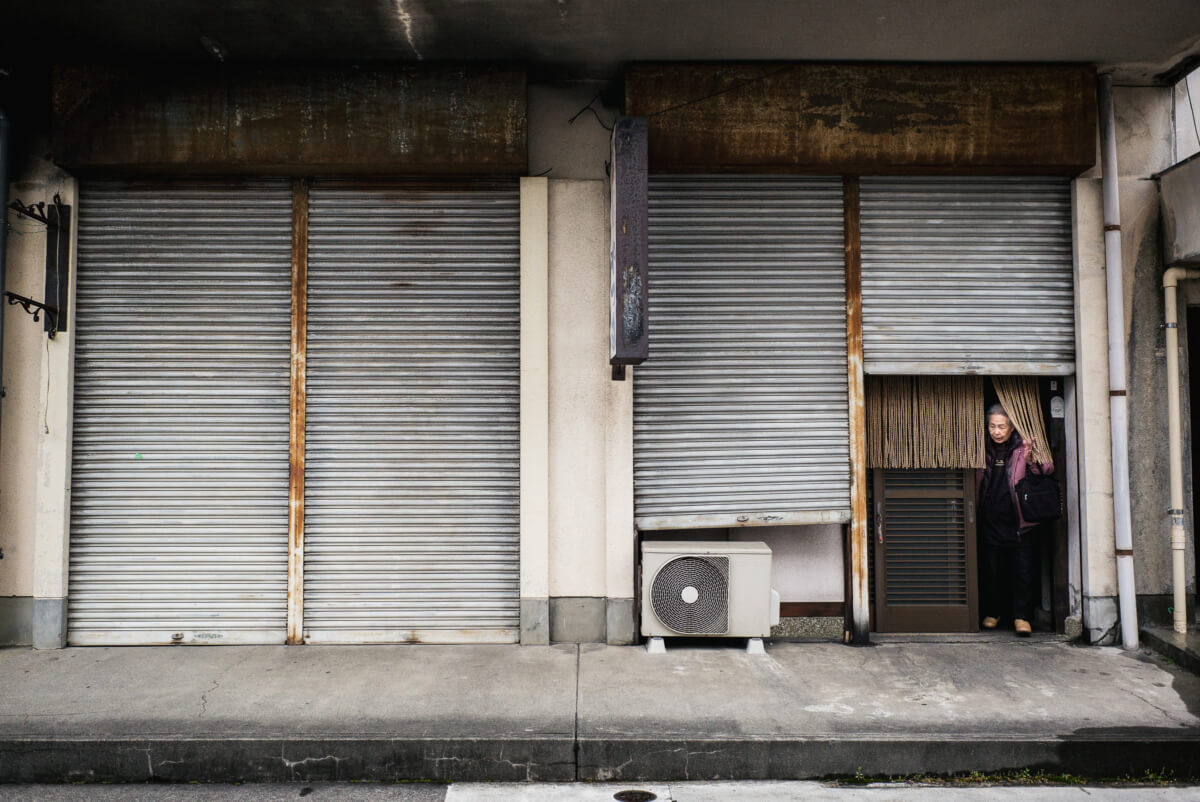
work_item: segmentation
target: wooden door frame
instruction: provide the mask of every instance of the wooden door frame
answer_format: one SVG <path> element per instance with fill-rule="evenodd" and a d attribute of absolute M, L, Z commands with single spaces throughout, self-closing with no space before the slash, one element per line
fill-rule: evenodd
<path fill-rule="evenodd" d="M 869 535 L 874 538 L 874 563 L 875 611 L 874 630 L 878 632 L 977 632 L 979 628 L 978 611 L 978 564 L 977 557 L 974 470 L 961 470 L 965 525 L 965 551 L 967 586 L 967 603 L 965 607 L 953 606 L 898 605 L 892 606 L 887 605 L 885 566 L 887 546 L 886 519 L 883 514 L 885 498 L 883 492 L 884 469 L 872 469 L 874 513 L 873 517 L 874 529 Z M 947 498 L 946 495 L 932 491 L 906 491 L 900 496 L 911 498 Z M 949 629 L 945 626 L 948 616 L 953 616 L 959 625 Z"/>

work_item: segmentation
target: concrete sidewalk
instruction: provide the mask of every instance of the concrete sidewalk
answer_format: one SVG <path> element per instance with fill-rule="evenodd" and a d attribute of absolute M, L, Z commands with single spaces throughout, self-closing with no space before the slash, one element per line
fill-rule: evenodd
<path fill-rule="evenodd" d="M 688 645 L 654 656 L 637 647 L 575 646 L 378 646 L 75 648 L 60 651 L 0 650 L 0 782 L 94 781 L 465 780 L 499 781 L 787 779 L 839 775 L 893 775 L 1035 768 L 1098 777 L 1134 776 L 1165 769 L 1180 777 L 1200 777 L 1200 678 L 1152 654 L 1045 641 L 914 643 L 892 640 L 864 649 L 824 643 L 776 643 L 764 658 L 725 644 Z"/>

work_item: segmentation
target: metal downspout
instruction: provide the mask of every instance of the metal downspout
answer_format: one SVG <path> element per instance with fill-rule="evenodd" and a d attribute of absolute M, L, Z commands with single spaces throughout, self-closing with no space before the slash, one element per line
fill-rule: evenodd
<path fill-rule="evenodd" d="M 1200 270 L 1175 267 L 1165 271 L 1163 279 L 1167 363 L 1170 491 L 1170 539 L 1172 552 L 1173 628 L 1178 633 L 1187 633 L 1185 556 L 1186 538 L 1184 526 L 1184 499 L 1181 427 L 1179 358 L 1178 350 L 1177 287 L 1179 280 L 1200 278 Z"/>
<path fill-rule="evenodd" d="M 1103 207 L 1107 298 L 1111 442 L 1115 547 L 1121 636 L 1123 649 L 1132 650 L 1138 647 L 1138 633 L 1132 545 L 1129 481 L 1123 274 L 1117 163 L 1111 75 L 1101 75 L 1098 80 L 1098 105 L 1101 142 Z"/>
<path fill-rule="evenodd" d="M 0 107 L 0 382 L 2 382 L 3 370 L 3 311 L 7 303 L 2 294 L 5 288 L 5 272 L 7 248 L 8 208 L 8 180 L 7 171 L 9 122 L 4 110 Z M 3 399 L 3 390 L 0 386 L 0 399 Z M 2 410 L 0 410 L 0 419 L 2 419 Z"/>

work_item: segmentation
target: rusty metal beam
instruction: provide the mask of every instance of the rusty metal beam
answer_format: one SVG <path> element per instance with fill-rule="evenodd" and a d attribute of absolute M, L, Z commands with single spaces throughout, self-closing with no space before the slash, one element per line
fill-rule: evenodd
<path fill-rule="evenodd" d="M 289 462 L 288 568 L 287 643 L 292 644 L 303 643 L 304 504 L 305 489 L 306 373 L 308 218 L 309 185 L 307 179 L 296 179 L 293 184 L 292 277 Z"/>
<path fill-rule="evenodd" d="M 324 172 L 511 174 L 526 173 L 526 75 L 523 68 L 481 65 L 356 68 L 211 68 L 139 65 L 135 68 L 59 67 L 53 75 L 52 155 L 55 162 L 73 170 L 96 172 L 207 172 L 309 175 Z"/>
<path fill-rule="evenodd" d="M 865 387 L 863 368 L 863 341 L 859 185 L 859 179 L 853 175 L 844 178 L 844 224 L 849 412 L 849 440 L 851 479 L 851 509 L 849 563 L 850 585 L 850 623 L 851 641 L 856 644 L 868 644 L 870 627 L 869 616 L 867 498 Z"/>
<path fill-rule="evenodd" d="M 634 65 L 626 71 L 626 114 L 648 117 L 651 172 L 743 172 L 865 174 L 900 173 L 1036 173 L 1076 175 L 1095 163 L 1096 100 L 1094 67 L 1082 65 L 876 64 L 759 64 Z"/>

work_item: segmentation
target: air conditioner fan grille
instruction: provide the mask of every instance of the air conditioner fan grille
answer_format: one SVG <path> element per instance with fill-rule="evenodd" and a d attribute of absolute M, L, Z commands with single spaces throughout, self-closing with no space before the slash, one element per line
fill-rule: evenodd
<path fill-rule="evenodd" d="M 669 561 L 658 570 L 651 587 L 651 603 L 654 613 L 663 625 L 680 634 L 725 634 L 728 630 L 728 581 L 729 557 L 682 556 Z"/>

